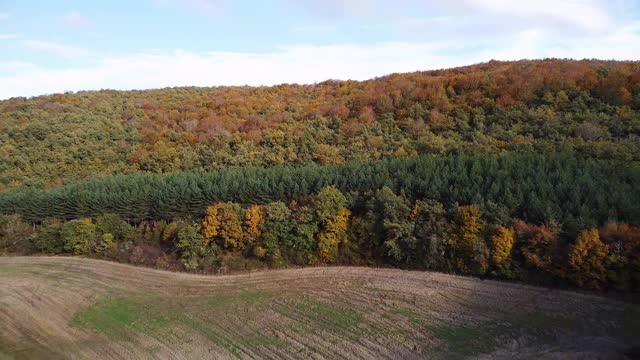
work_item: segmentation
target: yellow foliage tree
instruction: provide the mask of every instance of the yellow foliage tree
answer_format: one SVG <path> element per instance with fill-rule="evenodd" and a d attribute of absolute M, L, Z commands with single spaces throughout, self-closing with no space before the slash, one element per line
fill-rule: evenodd
<path fill-rule="evenodd" d="M 341 207 L 338 210 L 336 215 L 327 221 L 325 228 L 318 233 L 318 250 L 319 258 L 323 261 L 329 263 L 335 262 L 338 252 L 339 244 L 345 244 L 347 240 L 346 232 L 349 224 L 350 212 L 347 208 Z"/>
<path fill-rule="evenodd" d="M 248 241 L 254 241 L 258 239 L 261 235 L 261 226 L 264 221 L 264 210 L 262 206 L 258 205 L 253 205 L 246 210 L 244 219 L 245 235 L 245 239 Z"/>
<path fill-rule="evenodd" d="M 501 267 L 504 266 L 511 255 L 515 240 L 515 232 L 513 229 L 498 225 L 495 229 L 491 239 L 491 256 L 492 264 L 497 267 Z"/>
<path fill-rule="evenodd" d="M 221 238 L 223 247 L 230 250 L 240 250 L 244 248 L 242 223 L 242 219 L 240 213 L 240 208 L 231 204 L 226 204 L 218 211 L 219 231 L 219 237 Z"/>
<path fill-rule="evenodd" d="M 242 222 L 240 211 L 240 207 L 236 204 L 219 202 L 208 207 L 202 222 L 202 234 L 205 240 L 205 247 L 212 240 L 220 240 L 224 249 L 235 250 L 244 249 Z"/>
<path fill-rule="evenodd" d="M 341 156 L 339 148 L 335 146 L 326 144 L 319 144 L 316 151 L 313 154 L 314 159 L 318 161 L 321 164 L 341 164 L 344 162 L 344 158 Z"/>
<path fill-rule="evenodd" d="M 569 256 L 569 264 L 572 271 L 572 277 L 579 286 L 589 288 L 598 289 L 602 287 L 606 280 L 606 269 L 604 265 L 605 260 L 608 254 L 608 248 L 600 239 L 599 233 L 597 229 L 590 229 L 580 233 L 574 244 L 570 247 Z"/>
<path fill-rule="evenodd" d="M 173 222 L 171 222 L 163 229 L 162 234 L 162 241 L 167 242 L 168 242 L 174 238 L 177 233 L 177 223 Z"/>
<path fill-rule="evenodd" d="M 463 206 L 458 208 L 451 227 L 451 235 L 449 242 L 454 257 L 453 262 L 457 269 L 463 273 L 483 275 L 488 267 L 488 249 L 481 235 L 485 223 L 481 219 L 481 213 L 479 207 L 473 205 L 468 206 Z"/>
<path fill-rule="evenodd" d="M 218 213 L 220 209 L 224 206 L 224 203 L 218 202 L 206 208 L 205 215 L 202 221 L 202 234 L 205 240 L 205 245 L 207 245 L 211 239 L 216 238 L 219 234 L 220 224 L 218 220 Z"/>

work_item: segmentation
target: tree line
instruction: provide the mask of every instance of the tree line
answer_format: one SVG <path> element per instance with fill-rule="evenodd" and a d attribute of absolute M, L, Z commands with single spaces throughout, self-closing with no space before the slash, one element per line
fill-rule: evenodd
<path fill-rule="evenodd" d="M 274 201 L 289 201 L 320 191 L 324 186 L 334 185 L 352 201 L 361 193 L 386 187 L 403 194 L 412 201 L 428 199 L 439 201 L 448 209 L 461 205 L 477 204 L 493 224 L 505 224 L 516 218 L 539 224 L 559 221 L 573 237 L 584 228 L 600 226 L 611 220 L 636 224 L 640 218 L 640 166 L 634 163 L 583 158 L 571 153 L 563 154 L 510 153 L 502 155 L 467 155 L 425 156 L 406 159 L 389 159 L 373 162 L 351 162 L 341 165 L 316 166 L 243 167 L 208 173 L 138 174 L 108 177 L 83 183 L 64 186 L 47 191 L 32 189 L 11 190 L 0 193 L 0 213 L 18 214 L 27 222 L 38 223 L 48 218 L 68 220 L 86 217 L 94 218 L 104 213 L 114 213 L 133 224 L 148 220 L 170 220 L 180 218 L 201 218 L 209 203 L 231 201 L 243 204 L 262 204 Z"/>
<path fill-rule="evenodd" d="M 32 189 L 5 191 L 0 196 L 0 253 L 63 253 L 96 256 L 162 268 L 209 272 L 296 265 L 340 264 L 386 266 L 433 270 L 524 281 L 539 284 L 572 284 L 583 288 L 638 290 L 640 249 L 639 204 L 640 196 L 640 168 L 634 163 L 583 158 L 575 154 L 510 153 L 502 155 L 464 155 L 430 156 L 323 166 L 244 167 L 209 173 L 141 174 L 111 177 L 45 191 Z"/>
<path fill-rule="evenodd" d="M 33 228 L 17 215 L 0 215 L 0 251 L 8 252 L 85 255 L 153 266 L 158 268 L 210 273 L 271 267 L 338 264 L 398 267 L 408 269 L 431 270 L 552 285 L 571 285 L 587 289 L 630 291 L 640 291 L 640 227 L 611 220 L 602 226 L 584 228 L 573 237 L 563 230 L 563 224 L 555 220 L 537 225 L 517 218 L 498 225 L 477 205 L 456 206 L 448 209 L 440 202 L 430 199 L 410 201 L 404 193 L 396 193 L 387 187 L 363 192 L 350 199 L 334 186 L 325 186 L 317 194 L 308 194 L 295 200 L 243 205 L 233 202 L 215 202 L 204 209 L 202 218 L 191 219 L 144 221 L 133 227 L 117 214 L 103 214 L 96 217 L 62 221 L 50 218 Z"/>

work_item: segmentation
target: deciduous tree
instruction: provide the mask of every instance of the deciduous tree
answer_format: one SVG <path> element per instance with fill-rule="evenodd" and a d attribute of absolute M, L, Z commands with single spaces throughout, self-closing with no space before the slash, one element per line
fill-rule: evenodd
<path fill-rule="evenodd" d="M 62 226 L 60 234 L 64 244 L 64 250 L 75 255 L 80 255 L 89 252 L 90 246 L 96 238 L 96 228 L 90 219 L 83 219 L 79 220 L 72 220 L 65 223 Z"/>
<path fill-rule="evenodd" d="M 485 273 L 489 265 L 488 261 L 489 253 L 488 249 L 482 235 L 485 225 L 481 218 L 480 208 L 474 205 L 462 206 L 457 209 L 451 226 L 451 233 L 449 241 L 449 245 L 452 251 L 453 262 L 457 270 L 466 274 L 474 274 L 481 275 Z"/>
<path fill-rule="evenodd" d="M 560 247 L 558 234 L 546 225 L 538 225 L 528 224 L 521 220 L 517 220 L 514 224 L 517 240 L 521 244 L 520 250 L 527 266 L 534 269 L 540 270 L 549 274 L 557 275 L 561 275 Z"/>
<path fill-rule="evenodd" d="M 578 285 L 582 287 L 597 289 L 601 288 L 606 282 L 606 275 L 605 260 L 608 254 L 607 246 L 600 240 L 599 234 L 597 229 L 590 229 L 581 232 L 575 242 L 570 248 L 568 258 L 569 265 L 572 271 L 571 276 Z"/>
<path fill-rule="evenodd" d="M 264 220 L 264 210 L 262 206 L 258 205 L 252 205 L 245 211 L 244 224 L 244 231 L 245 237 L 247 242 L 253 242 L 260 238 L 262 231 L 261 227 Z"/>
<path fill-rule="evenodd" d="M 500 275 L 511 277 L 510 264 L 512 250 L 515 242 L 515 231 L 511 228 L 499 225 L 498 224 L 495 228 L 491 237 L 491 262 L 493 266 Z"/>

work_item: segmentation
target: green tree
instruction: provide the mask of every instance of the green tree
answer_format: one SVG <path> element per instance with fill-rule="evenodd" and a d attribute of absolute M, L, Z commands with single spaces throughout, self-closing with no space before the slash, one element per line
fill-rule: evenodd
<path fill-rule="evenodd" d="M 443 205 L 437 201 L 429 200 L 424 201 L 417 201 L 410 216 L 415 219 L 414 235 L 421 246 L 417 250 L 416 256 L 421 259 L 422 267 L 433 270 L 446 270 L 446 263 L 445 252 L 448 239 L 449 227 Z"/>
<path fill-rule="evenodd" d="M 262 233 L 261 244 L 257 245 L 265 250 L 264 257 L 273 262 L 277 261 L 281 259 L 281 245 L 290 241 L 293 227 L 293 223 L 291 218 L 292 213 L 288 206 L 282 202 L 271 202 L 265 206 L 265 220 L 262 226 Z"/>
<path fill-rule="evenodd" d="M 100 255 L 108 255 L 112 253 L 116 249 L 116 245 L 114 241 L 114 236 L 109 233 L 104 233 L 100 235 L 96 242 L 94 249 L 95 252 Z"/>
<path fill-rule="evenodd" d="M 92 244 L 96 237 L 96 226 L 92 223 L 91 219 L 81 219 L 79 220 L 72 220 L 63 224 L 60 233 L 61 238 L 64 243 L 64 250 L 75 255 L 79 255 L 88 253 Z"/>
<path fill-rule="evenodd" d="M 181 256 L 181 260 L 185 268 L 190 271 L 194 271 L 198 269 L 198 261 L 204 250 L 205 244 L 203 236 L 200 233 L 200 226 L 184 225 L 179 228 L 177 235 L 177 241 L 175 245 L 176 249 Z"/>
<path fill-rule="evenodd" d="M 414 230 L 414 219 L 411 215 L 411 208 L 409 202 L 403 194 L 397 196 L 389 187 L 384 187 L 376 192 L 375 205 L 377 209 L 379 225 L 376 227 L 381 230 L 382 242 L 381 247 L 384 257 L 393 263 L 400 264 L 407 264 L 412 262 L 415 254 L 417 242 L 413 234 Z"/>
<path fill-rule="evenodd" d="M 328 186 L 322 188 L 314 199 L 312 205 L 317 217 L 321 223 L 326 223 L 335 217 L 341 209 L 345 207 L 347 202 L 343 193 L 334 186 Z"/>
<path fill-rule="evenodd" d="M 101 215 L 96 218 L 95 226 L 98 234 L 110 234 L 113 236 L 113 240 L 117 241 L 121 241 L 127 238 L 131 231 L 132 231 L 132 227 L 126 222 L 117 214 L 110 213 Z"/>
<path fill-rule="evenodd" d="M 33 244 L 35 249 L 43 253 L 52 254 L 59 254 L 64 252 L 65 243 L 61 236 L 62 222 L 54 219 L 47 219 L 41 224 L 37 226 L 35 235 L 33 239 Z"/>
<path fill-rule="evenodd" d="M 284 248 L 288 259 L 299 265 L 315 264 L 318 258 L 317 251 L 318 245 L 316 241 L 316 235 L 319 230 L 319 222 L 313 209 L 309 206 L 295 206 L 292 215 L 292 233 L 284 243 Z"/>

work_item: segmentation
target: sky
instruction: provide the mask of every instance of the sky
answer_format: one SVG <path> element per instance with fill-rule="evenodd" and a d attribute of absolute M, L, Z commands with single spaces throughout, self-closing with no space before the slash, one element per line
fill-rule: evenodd
<path fill-rule="evenodd" d="M 329 79 L 362 80 L 394 73 L 446 68 L 489 61 L 549 58 L 640 60 L 640 0 L 351 0 L 33 0 L 0 0 L 0 99 L 21 96 L 32 96 L 70 91 L 109 89 L 145 89 L 177 86 L 270 85 L 285 83 L 315 83 Z"/>

